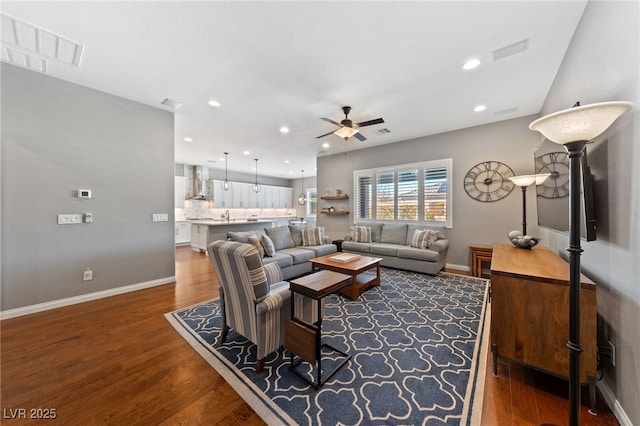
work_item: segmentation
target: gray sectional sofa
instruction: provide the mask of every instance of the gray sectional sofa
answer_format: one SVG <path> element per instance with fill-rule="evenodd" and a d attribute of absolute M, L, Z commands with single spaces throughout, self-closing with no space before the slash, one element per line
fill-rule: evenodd
<path fill-rule="evenodd" d="M 264 264 L 276 262 L 281 268 L 283 275 L 283 279 L 286 280 L 311 272 L 311 265 L 309 259 L 337 252 L 337 246 L 331 243 L 332 239 L 329 237 L 324 237 L 322 244 L 314 245 L 303 245 L 302 231 L 305 227 L 301 226 L 290 225 L 267 228 L 255 231 L 235 232 L 227 232 L 227 240 L 249 243 L 249 236 L 253 235 L 257 236 L 261 241 L 265 234 L 272 241 L 275 252 L 273 256 L 264 255 L 263 260 Z"/>
<path fill-rule="evenodd" d="M 388 267 L 407 270 L 434 275 L 438 274 L 445 266 L 449 243 L 443 228 L 428 227 L 410 224 L 391 224 L 376 222 L 372 223 L 358 223 L 353 226 L 370 227 L 371 242 L 355 242 L 351 235 L 346 236 L 342 244 L 342 251 L 382 258 L 381 265 Z M 433 230 L 435 241 L 430 243 L 429 248 L 417 248 L 411 246 L 415 230 Z"/>

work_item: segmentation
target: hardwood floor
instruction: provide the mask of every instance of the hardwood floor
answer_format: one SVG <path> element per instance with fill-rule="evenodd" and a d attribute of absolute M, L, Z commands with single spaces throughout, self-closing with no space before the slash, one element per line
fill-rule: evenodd
<path fill-rule="evenodd" d="M 176 252 L 176 283 L 7 320 L 1 321 L 1 422 L 10 425 L 53 423 L 69 425 L 92 424 L 197 425 L 234 424 L 255 425 L 264 423 L 224 380 L 179 336 L 164 318 L 164 314 L 217 296 L 217 286 L 209 259 L 203 254 L 195 253 L 188 247 L 179 247 Z M 567 382 L 500 360 L 498 378 L 493 377 L 488 365 L 482 425 L 535 425 L 546 422 L 562 425 L 567 424 Z M 584 407 L 581 415 L 582 425 L 617 425 L 615 418 L 600 401 L 598 416 L 591 416 Z M 29 419 L 30 415 L 48 413 L 37 409 L 55 409 L 55 420 Z M 27 418 L 11 418 L 22 414 L 22 408 Z"/>

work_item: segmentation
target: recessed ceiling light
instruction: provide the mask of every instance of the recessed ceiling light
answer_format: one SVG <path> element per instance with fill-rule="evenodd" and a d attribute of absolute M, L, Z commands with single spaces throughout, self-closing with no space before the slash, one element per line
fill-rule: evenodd
<path fill-rule="evenodd" d="M 249 150 L 245 150 L 244 152 L 243 150 L 243 154 L 246 155 L 250 155 L 251 152 Z"/>
<path fill-rule="evenodd" d="M 330 146 L 331 145 L 327 142 L 324 142 L 322 145 L 323 148 L 329 148 Z"/>
<path fill-rule="evenodd" d="M 281 134 L 282 133 L 286 133 L 285 134 L 289 132 L 291 130 L 288 127 L 284 126 L 283 125 L 280 129 Z"/>
<path fill-rule="evenodd" d="M 293 171 L 289 171 L 289 174 L 293 174 Z"/>
<path fill-rule="evenodd" d="M 191 142 L 194 140 L 190 137 L 185 137 L 184 140 L 186 142 Z"/>
<path fill-rule="evenodd" d="M 208 101 L 208 105 L 212 106 L 213 107 L 219 107 L 221 106 L 220 102 L 217 101 L 213 99 L 212 99 Z"/>
<path fill-rule="evenodd" d="M 465 63 L 462 68 L 465 70 L 470 70 L 475 68 L 479 66 L 481 61 L 475 58 L 474 58 L 472 59 L 471 59 L 466 62 Z"/>
<path fill-rule="evenodd" d="M 486 106 L 481 104 L 474 107 L 474 112 L 481 112 L 485 110 L 486 110 Z"/>
<path fill-rule="evenodd" d="M 284 160 L 285 165 L 286 164 L 289 164 L 291 162 L 288 160 Z"/>

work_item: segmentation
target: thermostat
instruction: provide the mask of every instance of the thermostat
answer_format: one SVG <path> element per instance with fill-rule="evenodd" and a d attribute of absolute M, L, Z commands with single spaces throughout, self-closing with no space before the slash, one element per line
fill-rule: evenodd
<path fill-rule="evenodd" d="M 91 198 L 91 190 L 85 189 L 78 189 L 78 198 Z"/>

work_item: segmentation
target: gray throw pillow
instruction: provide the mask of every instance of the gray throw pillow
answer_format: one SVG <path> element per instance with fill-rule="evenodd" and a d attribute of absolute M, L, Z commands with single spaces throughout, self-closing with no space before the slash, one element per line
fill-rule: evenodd
<path fill-rule="evenodd" d="M 262 244 L 264 248 L 265 254 L 265 256 L 274 257 L 276 251 L 273 242 L 269 236 L 265 235 L 263 235 L 261 241 Z"/>
<path fill-rule="evenodd" d="M 277 226 L 279 227 L 265 228 L 265 232 L 272 241 L 276 251 L 278 250 L 295 247 L 295 244 L 288 226 Z"/>

